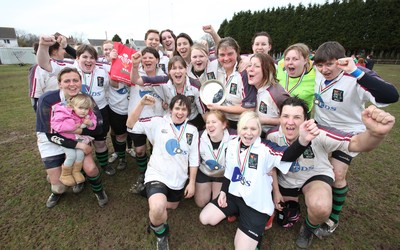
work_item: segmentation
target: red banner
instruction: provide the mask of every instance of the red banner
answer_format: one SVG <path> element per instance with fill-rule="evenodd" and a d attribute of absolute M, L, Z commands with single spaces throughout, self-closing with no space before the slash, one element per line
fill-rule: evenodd
<path fill-rule="evenodd" d="M 114 42 L 114 49 L 117 50 L 117 54 L 118 54 L 117 58 L 112 60 L 112 62 L 110 72 L 110 78 L 115 81 L 122 82 L 127 84 L 131 84 L 130 77 L 130 72 L 132 67 L 132 63 L 131 58 L 132 54 L 136 53 L 136 50 L 135 50 L 124 45 L 118 42 Z"/>

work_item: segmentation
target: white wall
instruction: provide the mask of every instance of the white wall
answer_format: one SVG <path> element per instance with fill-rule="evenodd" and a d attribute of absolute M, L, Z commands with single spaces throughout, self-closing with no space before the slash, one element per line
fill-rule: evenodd
<path fill-rule="evenodd" d="M 18 47 L 18 44 L 17 39 L 0 39 L 0 47 L 10 48 L 13 47 Z"/>
<path fill-rule="evenodd" d="M 36 62 L 36 56 L 33 54 L 34 52 L 33 48 L 27 47 L 16 47 L 12 48 L 0 48 L 0 64 L 35 64 Z"/>

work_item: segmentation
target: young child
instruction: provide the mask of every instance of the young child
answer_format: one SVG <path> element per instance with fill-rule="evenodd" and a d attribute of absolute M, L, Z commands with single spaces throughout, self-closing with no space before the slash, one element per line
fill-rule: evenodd
<path fill-rule="evenodd" d="M 87 128 L 91 130 L 95 129 L 97 124 L 95 115 L 93 112 L 94 103 L 90 96 L 83 94 L 79 94 L 67 101 L 67 103 L 63 102 L 56 105 L 53 110 L 54 114 L 51 119 L 51 128 L 65 137 L 89 144 L 93 139 L 91 136 L 76 134 L 74 130 L 81 128 Z M 85 182 L 85 178 L 81 173 L 84 156 L 84 152 L 79 149 L 74 149 L 62 147 L 65 154 L 65 160 L 62 166 L 62 170 L 60 180 L 65 186 L 73 186 L 77 184 Z"/>

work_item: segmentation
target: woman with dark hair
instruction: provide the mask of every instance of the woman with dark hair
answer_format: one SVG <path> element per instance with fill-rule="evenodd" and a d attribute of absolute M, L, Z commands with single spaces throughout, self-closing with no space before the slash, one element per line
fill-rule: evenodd
<path fill-rule="evenodd" d="M 175 56 L 178 55 L 182 57 L 185 61 L 187 65 L 191 62 L 191 46 L 193 45 L 193 41 L 189 35 L 185 33 L 180 33 L 176 38 L 176 43 L 175 50 L 173 55 Z"/>
<path fill-rule="evenodd" d="M 171 99 L 178 94 L 187 96 L 191 103 L 190 107 L 191 113 L 188 118 L 190 123 L 192 124 L 200 130 L 204 129 L 204 121 L 202 117 L 205 111 L 205 107 L 200 100 L 200 96 L 198 87 L 192 83 L 191 79 L 187 75 L 187 64 L 181 56 L 175 56 L 170 59 L 168 66 L 168 76 L 148 77 L 144 76 L 140 76 L 137 66 L 139 64 L 141 55 L 139 53 L 135 53 L 132 57 L 131 81 L 136 84 L 141 85 L 146 85 L 151 84 L 155 89 L 157 87 L 160 92 L 160 95 L 166 96 L 166 103 L 170 103 Z"/>
<path fill-rule="evenodd" d="M 167 29 L 160 32 L 160 40 L 162 44 L 164 51 L 169 58 L 171 58 L 175 49 L 175 46 L 176 36 L 171 29 Z"/>
<path fill-rule="evenodd" d="M 150 158 L 145 176 L 145 184 L 149 207 L 149 211 L 150 227 L 154 232 L 157 238 L 157 249 L 168 249 L 168 236 L 169 228 L 167 222 L 168 215 L 166 209 L 176 209 L 180 201 L 183 197 L 190 198 L 195 194 L 195 183 L 197 171 L 199 165 L 198 134 L 197 128 L 188 123 L 188 118 L 190 114 L 190 108 L 191 104 L 189 98 L 183 95 L 176 95 L 171 101 L 169 106 L 170 112 L 163 117 L 154 117 L 138 122 L 140 114 L 145 106 L 154 104 L 155 98 L 149 95 L 145 95 L 134 109 L 129 115 L 127 122 L 127 127 L 132 128 L 135 133 L 146 134 L 150 142 L 153 146 L 153 152 Z"/>

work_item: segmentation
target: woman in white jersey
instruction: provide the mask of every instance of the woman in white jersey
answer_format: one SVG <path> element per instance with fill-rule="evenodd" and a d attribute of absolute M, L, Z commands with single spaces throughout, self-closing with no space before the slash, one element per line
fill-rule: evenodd
<path fill-rule="evenodd" d="M 148 198 L 149 210 L 150 227 L 154 232 L 157 238 L 157 249 L 168 249 L 168 227 L 167 220 L 168 216 L 167 209 L 176 209 L 180 201 L 183 197 L 190 198 L 195 194 L 195 183 L 196 175 L 199 164 L 198 137 L 198 132 L 195 127 L 187 123 L 191 104 L 189 99 L 183 95 L 176 95 L 171 101 L 169 107 L 171 112 L 163 117 L 154 117 L 144 120 L 139 121 L 140 113 L 145 105 L 151 104 L 155 102 L 155 98 L 149 95 L 145 95 L 128 117 L 127 126 L 137 133 L 145 133 L 153 146 L 153 152 L 150 158 L 145 176 L 146 193 Z"/>
<path fill-rule="evenodd" d="M 269 55 L 262 53 L 255 53 L 250 60 L 250 65 L 247 69 L 249 84 L 255 86 L 257 90 L 257 110 L 262 126 L 262 138 L 268 130 L 272 127 L 279 124 L 279 112 L 282 102 L 289 97 L 289 95 L 278 82 L 276 75 L 276 71 L 274 61 Z"/>
<path fill-rule="evenodd" d="M 200 136 L 200 154 L 201 160 L 199 170 L 196 177 L 196 183 L 195 202 L 199 207 L 203 207 L 211 200 L 217 197 L 221 189 L 225 169 L 226 153 L 227 146 L 230 140 L 236 137 L 236 133 L 228 130 L 228 122 L 224 114 L 219 111 L 210 111 L 205 114 L 206 126 L 206 130 L 204 130 Z"/>
<path fill-rule="evenodd" d="M 115 171 L 108 162 L 108 150 L 106 142 L 106 137 L 109 130 L 109 124 L 108 103 L 106 97 L 106 89 L 109 87 L 110 81 L 108 73 L 103 67 L 96 65 L 97 55 L 98 57 L 97 51 L 92 45 L 83 44 L 78 47 L 76 53 L 77 57 L 72 67 L 76 68 L 82 77 L 82 87 L 81 92 L 88 94 L 93 98 L 101 112 L 103 119 L 103 124 L 98 124 L 98 126 L 102 126 L 103 130 L 102 134 L 94 137 L 94 141 L 96 156 L 100 166 L 107 174 L 111 175 L 115 173 Z M 50 61 L 50 58 L 48 54 L 38 53 L 37 59 L 40 66 L 44 69 L 52 74 L 57 74 L 64 68 L 68 66 L 71 67 L 71 66 L 64 63 L 59 63 L 54 61 Z"/>
<path fill-rule="evenodd" d="M 135 53 L 132 57 L 131 81 L 137 84 L 142 85 L 151 84 L 153 87 L 158 86 L 162 87 L 160 94 L 167 96 L 167 104 L 175 96 L 179 94 L 187 96 L 191 102 L 191 113 L 189 116 L 189 122 L 198 128 L 198 130 L 203 130 L 205 124 L 202 116 L 205 111 L 205 107 L 200 100 L 199 89 L 192 83 L 190 78 L 187 75 L 187 65 L 181 56 L 175 56 L 170 59 L 168 66 L 168 76 L 150 77 L 140 76 L 136 64 L 140 61 L 141 53 Z"/>
<path fill-rule="evenodd" d="M 265 226 L 269 218 L 273 214 L 275 207 L 272 198 L 272 177 L 268 174 L 275 166 L 283 173 L 287 173 L 291 164 L 289 161 L 295 161 L 301 154 L 312 139 L 318 135 L 319 131 L 315 123 L 311 122 L 306 122 L 302 125 L 301 134 L 299 140 L 284 151 L 284 149 L 269 141 L 261 141 L 261 124 L 257 115 L 253 110 L 242 114 L 238 123 L 238 132 L 239 138 L 230 141 L 228 145 L 226 157 L 226 167 L 224 175 L 225 179 L 219 196 L 208 204 L 202 211 L 200 215 L 200 222 L 205 225 L 216 225 L 227 216 L 235 214 L 239 214 L 239 226 L 236 232 L 234 243 L 236 249 L 255 249 L 262 238 Z"/>
<path fill-rule="evenodd" d="M 219 110 L 225 113 L 229 121 L 229 127 L 235 129 L 237 128 L 237 122 L 241 113 L 245 111 L 254 110 L 256 106 L 257 93 L 255 87 L 248 84 L 247 71 L 239 72 L 237 69 L 240 58 L 240 48 L 237 42 L 232 37 L 227 37 L 222 39 L 221 39 L 216 48 L 219 65 L 217 75 L 217 79 L 222 82 L 225 86 L 226 99 L 221 105 L 215 104 L 208 104 L 207 107 L 211 110 Z"/>
<path fill-rule="evenodd" d="M 142 86 L 134 82 L 130 89 L 128 111 L 130 113 L 137 106 L 144 95 L 148 94 L 154 97 L 155 101 L 154 105 L 144 107 L 139 118 L 148 118 L 156 116 L 163 116 L 165 112 L 164 107 L 167 103 L 166 97 L 163 93 L 161 87 L 153 86 Z M 133 185 L 130 190 L 133 193 L 141 193 L 144 189 L 144 175 L 147 168 L 148 159 L 146 142 L 148 137 L 144 134 L 133 133 L 133 130 L 128 128 L 128 132 L 134 143 L 136 155 L 136 160 L 139 170 L 139 174 L 136 181 Z M 159 76 L 165 76 L 164 72 L 158 65 L 160 59 L 158 51 L 151 47 L 146 47 L 141 52 L 141 65 L 139 69 L 139 74 L 142 76 L 152 77 Z"/>
<path fill-rule="evenodd" d="M 217 76 L 218 62 L 217 60 L 209 61 L 209 50 L 203 44 L 195 43 L 191 48 L 191 61 L 188 67 L 187 73 L 190 78 L 198 82 L 195 83 L 198 85 L 199 89 L 205 81 L 210 80 L 216 79 Z"/>

